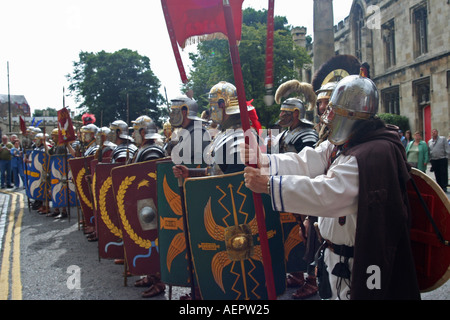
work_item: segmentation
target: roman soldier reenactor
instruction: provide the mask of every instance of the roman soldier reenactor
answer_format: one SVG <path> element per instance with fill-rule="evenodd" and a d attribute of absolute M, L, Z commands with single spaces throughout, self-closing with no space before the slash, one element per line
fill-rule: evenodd
<path fill-rule="evenodd" d="M 107 139 L 117 145 L 111 155 L 111 163 L 121 162 L 126 163 L 130 162 L 134 155 L 137 150 L 137 148 L 132 138 L 129 134 L 129 128 L 126 122 L 122 120 L 116 120 L 110 124 L 109 130 L 111 130 L 109 139 Z"/>

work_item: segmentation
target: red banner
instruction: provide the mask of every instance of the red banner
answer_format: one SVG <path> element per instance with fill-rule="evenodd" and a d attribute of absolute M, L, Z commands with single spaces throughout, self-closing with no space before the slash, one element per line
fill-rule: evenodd
<path fill-rule="evenodd" d="M 23 135 L 27 134 L 26 133 L 26 125 L 24 119 L 23 120 L 22 116 L 19 116 L 20 122 L 20 129 Z"/>
<path fill-rule="evenodd" d="M 74 131 L 73 126 L 68 109 L 64 107 L 65 108 L 63 108 L 57 112 L 58 118 L 58 144 L 62 144 L 76 140 L 75 132 Z"/>
<path fill-rule="evenodd" d="M 188 39 L 195 36 L 200 36 L 210 34 L 221 33 L 227 37 L 227 30 L 223 12 L 223 0 L 164 0 L 163 5 L 165 3 L 169 16 L 170 16 L 176 39 L 180 47 L 184 48 Z M 241 36 L 242 14 L 242 6 L 243 0 L 230 0 L 230 5 L 232 9 L 234 18 L 234 26 L 236 38 L 240 40 Z"/>

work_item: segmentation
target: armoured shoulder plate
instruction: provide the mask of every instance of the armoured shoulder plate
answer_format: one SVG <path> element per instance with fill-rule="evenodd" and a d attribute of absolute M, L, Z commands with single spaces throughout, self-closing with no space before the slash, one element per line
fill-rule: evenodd
<path fill-rule="evenodd" d="M 291 152 L 300 152 L 303 147 L 308 146 L 314 146 L 318 140 L 318 135 L 316 131 L 312 128 L 306 128 L 301 126 L 291 130 L 287 129 L 282 135 L 280 142 L 280 153 Z"/>
<path fill-rule="evenodd" d="M 84 156 L 88 156 L 93 155 L 95 154 L 99 147 L 98 145 L 94 144 L 92 144 L 92 145 L 88 147 L 85 151 Z"/>
<path fill-rule="evenodd" d="M 240 171 L 244 169 L 244 165 L 240 158 L 240 152 L 239 145 L 245 141 L 244 131 L 240 127 L 239 129 L 227 130 L 219 133 L 209 147 L 207 154 L 207 161 L 213 168 L 213 174 L 220 174 L 220 171 L 216 168 L 219 167 L 223 173 L 228 173 Z"/>
<path fill-rule="evenodd" d="M 117 145 L 109 141 L 105 141 L 103 144 L 103 147 L 102 152 L 104 153 L 108 151 L 113 151 L 117 146 Z"/>
<path fill-rule="evenodd" d="M 186 160 L 190 159 L 190 163 L 194 163 L 199 164 L 203 162 L 203 151 L 207 148 L 210 143 L 210 138 L 209 134 L 207 130 L 200 121 L 193 121 L 193 124 L 185 129 L 181 130 L 178 137 L 178 143 L 172 148 L 171 155 L 174 156 L 179 157 Z M 188 151 L 190 151 L 190 156 L 183 154 Z M 200 140 L 200 143 L 197 141 Z M 187 145 L 190 144 L 190 147 Z"/>
<path fill-rule="evenodd" d="M 134 160 L 135 163 L 140 162 L 156 159 L 163 158 L 166 154 L 163 148 L 155 144 L 150 144 L 152 145 L 146 145 L 141 148 L 137 150 L 136 156 Z"/>
<path fill-rule="evenodd" d="M 128 143 L 125 143 L 118 145 L 114 150 L 111 156 L 112 158 L 112 162 L 116 162 L 121 160 L 118 159 L 127 159 L 132 159 L 134 155 L 137 150 L 137 148 L 134 144 Z"/>

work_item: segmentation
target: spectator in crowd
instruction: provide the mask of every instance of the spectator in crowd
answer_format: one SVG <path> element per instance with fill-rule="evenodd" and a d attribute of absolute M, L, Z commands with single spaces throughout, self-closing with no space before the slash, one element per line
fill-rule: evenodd
<path fill-rule="evenodd" d="M 406 130 L 404 136 L 405 140 L 403 141 L 402 142 L 405 147 L 406 148 L 409 143 L 410 143 L 412 139 L 411 132 L 410 130 Z"/>
<path fill-rule="evenodd" d="M 428 142 L 428 144 L 430 155 L 431 170 L 434 171 L 436 181 L 441 188 L 447 193 L 448 175 L 448 158 L 450 155 L 450 147 L 446 140 L 444 136 L 439 136 L 437 129 L 432 129 L 432 138 Z"/>
<path fill-rule="evenodd" d="M 24 165 L 23 160 L 23 148 L 21 147 L 20 140 L 16 139 L 18 140 L 14 140 L 14 146 L 11 150 L 12 157 L 11 162 L 11 167 L 12 175 L 14 183 L 16 189 L 20 187 L 20 179 L 22 182 L 22 187 L 25 187 Z"/>
<path fill-rule="evenodd" d="M 414 140 L 409 143 L 406 148 L 407 160 L 410 164 L 412 166 L 426 173 L 427 164 L 429 160 L 429 156 L 428 147 L 425 141 L 422 140 L 422 132 L 416 131 L 414 135 Z"/>
<path fill-rule="evenodd" d="M 1 188 L 4 189 L 5 187 L 5 181 L 6 183 L 6 187 L 9 188 L 14 188 L 11 184 L 11 160 L 12 156 L 10 151 L 13 147 L 13 146 L 9 141 L 9 139 L 7 135 L 3 135 L 2 138 L 2 142 L 0 145 L 0 164 L 1 184 Z"/>
<path fill-rule="evenodd" d="M 400 140 L 405 148 L 406 148 L 407 144 L 406 140 L 404 136 L 404 134 L 402 130 L 398 130 L 398 132 Z"/>

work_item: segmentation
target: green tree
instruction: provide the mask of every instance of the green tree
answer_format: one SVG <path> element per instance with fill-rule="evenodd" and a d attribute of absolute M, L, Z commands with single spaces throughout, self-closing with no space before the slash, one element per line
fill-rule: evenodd
<path fill-rule="evenodd" d="M 394 125 L 398 127 L 404 132 L 408 130 L 410 130 L 409 120 L 407 117 L 399 115 L 388 113 L 379 113 L 378 115 L 385 123 Z"/>
<path fill-rule="evenodd" d="M 144 114 L 149 116 L 160 125 L 161 117 L 168 110 L 157 108 L 162 104 L 163 98 L 159 92 L 160 82 L 151 69 L 149 57 L 139 55 L 136 51 L 122 49 L 113 53 L 102 51 L 97 53 L 87 52 L 80 52 L 79 61 L 73 62 L 74 70 L 72 74 L 66 75 L 71 85 L 67 88 L 75 98 L 76 102 L 81 103 L 78 108 L 85 112 L 93 113 L 97 119 L 96 126 L 107 126 L 113 121 L 119 119 L 129 122 Z"/>
<path fill-rule="evenodd" d="M 31 116 L 36 117 L 43 117 L 44 115 L 44 111 L 47 111 L 47 116 L 52 117 L 57 117 L 57 110 L 53 108 L 47 107 L 49 108 L 43 109 L 38 109 L 34 110 L 33 115 Z"/>
<path fill-rule="evenodd" d="M 267 11 L 257 11 L 252 8 L 248 8 L 243 11 L 243 23 L 241 40 L 239 44 L 240 59 L 247 101 L 253 99 L 253 104 L 257 110 L 261 124 L 266 127 L 276 122 L 279 112 L 279 105 L 266 106 L 263 100 L 265 93 L 264 83 L 265 75 L 266 44 L 267 28 Z M 191 53 L 192 68 L 189 81 L 185 87 L 193 89 L 195 98 L 198 102 L 200 111 L 208 108 L 208 94 L 211 87 L 220 81 L 227 81 L 234 84 L 234 77 L 231 64 L 231 59 L 227 40 L 216 39 L 209 41 L 204 41 L 198 44 L 196 53 Z M 311 59 L 305 49 L 294 45 L 290 31 L 291 27 L 287 25 L 286 17 L 275 17 L 274 38 L 274 92 L 281 83 L 291 79 L 298 79 L 299 75 L 294 69 L 301 68 L 304 64 L 311 63 Z"/>

